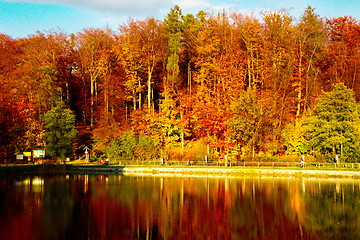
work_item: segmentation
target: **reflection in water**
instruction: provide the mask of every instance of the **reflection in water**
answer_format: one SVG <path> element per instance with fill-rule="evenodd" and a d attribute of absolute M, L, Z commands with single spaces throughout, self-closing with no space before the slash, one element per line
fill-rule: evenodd
<path fill-rule="evenodd" d="M 358 214 L 360 198 L 360 186 L 358 181 L 330 180 L 251 178 L 190 178 L 131 177 L 119 175 L 70 175 L 65 176 L 17 178 L 0 178 L 0 212 L 0 235 L 2 239 L 173 239 L 360 239 L 360 218 Z"/>

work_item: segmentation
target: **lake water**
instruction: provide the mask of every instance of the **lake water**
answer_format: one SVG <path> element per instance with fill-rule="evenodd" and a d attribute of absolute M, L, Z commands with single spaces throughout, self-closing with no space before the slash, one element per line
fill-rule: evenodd
<path fill-rule="evenodd" d="M 63 175 L 65 176 L 42 177 L 38 176 L 26 177 L 12 177 L 0 178 L 0 239 L 13 240 L 52 239 L 211 239 L 360 239 L 360 182 L 355 180 L 278 179 L 268 178 L 248 178 L 138 177 L 118 175 Z"/>

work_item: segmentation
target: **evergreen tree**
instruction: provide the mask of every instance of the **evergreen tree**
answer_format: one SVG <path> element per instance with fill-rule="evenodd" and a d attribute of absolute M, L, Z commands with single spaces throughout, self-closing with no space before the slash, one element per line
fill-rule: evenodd
<path fill-rule="evenodd" d="M 359 152 L 360 134 L 359 123 L 359 116 L 353 90 L 349 89 L 342 83 L 337 83 L 332 91 L 326 92 L 318 98 L 318 102 L 314 109 L 313 115 L 307 118 L 304 123 L 305 131 L 310 146 L 317 154 L 321 154 L 332 158 L 336 155 L 338 155 L 342 158 L 348 160 L 353 159 L 358 156 Z"/>
<path fill-rule="evenodd" d="M 167 16 L 164 22 L 164 28 L 167 32 L 168 42 L 168 46 L 169 50 L 168 55 L 166 69 L 168 73 L 167 80 L 167 84 L 171 91 L 175 90 L 179 82 L 179 71 L 180 73 L 179 64 L 179 60 L 180 62 L 179 56 L 181 48 L 181 40 L 183 24 L 182 17 L 182 13 L 180 7 L 176 5 Z"/>
<path fill-rule="evenodd" d="M 43 119 L 45 122 L 46 134 L 45 132 L 46 150 L 47 155 L 54 157 L 59 157 L 64 158 L 70 156 L 72 148 L 72 140 L 77 136 L 77 131 L 75 128 L 75 116 L 70 109 L 66 109 L 64 104 L 62 100 L 57 100 L 49 111 L 48 111 L 43 115 Z"/>

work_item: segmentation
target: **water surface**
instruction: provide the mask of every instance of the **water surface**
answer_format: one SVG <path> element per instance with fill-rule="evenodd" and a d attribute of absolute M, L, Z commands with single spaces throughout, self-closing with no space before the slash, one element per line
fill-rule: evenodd
<path fill-rule="evenodd" d="M 346 180 L 288 179 L 258 178 L 246 178 L 134 177 L 118 175 L 68 175 L 64 176 L 43 177 L 37 176 L 0 178 L 0 238 L 9 240 L 18 239 L 146 239 L 323 239 L 360 239 L 360 217 L 359 213 L 360 195 L 360 185 L 358 181 Z"/>

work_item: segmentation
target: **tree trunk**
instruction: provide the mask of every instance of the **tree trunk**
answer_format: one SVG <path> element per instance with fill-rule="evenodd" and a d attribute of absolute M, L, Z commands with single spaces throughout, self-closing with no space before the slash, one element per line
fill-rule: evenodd
<path fill-rule="evenodd" d="M 137 105 L 136 100 L 136 92 L 134 88 L 133 93 L 133 110 L 136 111 L 136 103 Z"/>
<path fill-rule="evenodd" d="M 255 146 L 256 145 L 252 144 L 252 158 L 253 162 L 255 158 Z"/>
<path fill-rule="evenodd" d="M 106 116 L 109 112 L 109 99 L 108 88 L 109 87 L 105 86 L 104 94 L 105 108 Z"/>
<path fill-rule="evenodd" d="M 192 85 L 191 80 L 192 76 L 191 75 L 191 71 L 190 62 L 188 62 L 188 80 L 187 78 L 188 82 L 188 86 L 189 92 L 190 98 L 192 94 Z"/>
<path fill-rule="evenodd" d="M 152 67 L 148 66 L 148 77 L 147 82 L 148 92 L 147 101 L 148 111 L 150 114 L 151 110 L 151 81 L 152 73 L 151 68 Z"/>
<path fill-rule="evenodd" d="M 70 103 L 70 97 L 69 84 L 70 83 L 66 82 L 66 104 L 69 105 Z"/>
<path fill-rule="evenodd" d="M 139 110 L 141 110 L 141 106 L 142 96 L 141 91 L 139 91 Z M 140 80 L 139 81 L 139 90 L 140 88 L 141 87 Z"/>
<path fill-rule="evenodd" d="M 181 134 L 180 132 L 181 137 L 181 141 L 182 153 L 182 158 L 184 154 L 184 148 L 185 144 L 184 137 L 184 128 L 185 127 L 181 126 Z M 181 111 L 180 110 L 181 120 L 182 122 L 183 116 L 183 112 Z"/>
<path fill-rule="evenodd" d="M 94 83 L 95 85 L 95 80 L 92 76 L 90 80 L 91 90 L 91 94 L 90 99 L 91 97 L 90 116 L 90 129 L 93 129 L 94 127 L 94 96 L 95 88 Z"/>
<path fill-rule="evenodd" d="M 298 74 L 298 92 L 297 103 L 296 120 L 299 118 L 300 114 L 301 107 L 302 89 L 302 84 L 301 80 L 302 76 L 302 50 L 300 49 L 299 59 Z"/>

